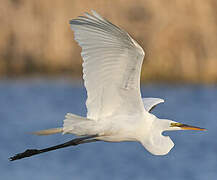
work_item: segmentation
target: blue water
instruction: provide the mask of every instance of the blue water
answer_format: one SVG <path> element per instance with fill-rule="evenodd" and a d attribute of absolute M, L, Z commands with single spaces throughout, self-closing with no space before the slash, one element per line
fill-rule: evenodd
<path fill-rule="evenodd" d="M 121 179 L 128 180 L 142 180 L 146 179 L 151 180 L 217 180 L 217 86 L 169 85 L 145 85 L 142 89 L 143 96 L 148 97 L 159 97 L 165 99 L 165 103 L 160 105 L 154 109 L 153 113 L 161 118 L 166 118 L 180 122 L 208 128 L 208 132 L 178 131 L 180 132 L 167 132 L 175 142 L 175 146 L 169 154 L 165 156 L 154 156 L 149 153 L 138 143 L 134 142 L 112 143 L 98 142 L 62 149 L 13 162 L 9 162 L 7 158 L 28 148 L 43 148 L 61 143 L 69 140 L 74 137 L 71 135 L 57 135 L 42 137 L 31 135 L 30 132 L 52 127 L 57 127 L 62 125 L 62 121 L 66 112 L 70 112 L 85 116 L 86 111 L 85 106 L 86 93 L 84 88 L 81 83 L 61 79 L 53 80 L 31 79 L 27 80 L 10 80 L 0 81 L 0 118 L 1 122 L 0 137 L 0 179 L 9 180 L 13 179 L 20 180 L 61 180 L 65 179 L 84 180 L 93 180 L 97 179 L 108 180 L 117 180 Z"/>

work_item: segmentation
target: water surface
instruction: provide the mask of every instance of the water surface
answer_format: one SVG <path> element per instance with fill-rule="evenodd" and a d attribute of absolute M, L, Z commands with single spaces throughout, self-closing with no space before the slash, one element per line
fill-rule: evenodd
<path fill-rule="evenodd" d="M 57 135 L 40 137 L 29 134 L 30 132 L 52 127 L 57 127 L 62 125 L 62 121 L 66 112 L 70 112 L 85 116 L 86 111 L 85 104 L 86 96 L 86 92 L 81 83 L 74 82 L 66 80 L 52 80 L 30 79 L 28 80 L 10 80 L 0 81 L 0 117 L 1 121 L 0 140 L 1 144 L 0 153 L 0 165 L 1 179 L 10 179 L 23 180 L 27 179 L 36 180 L 60 180 L 64 179 L 87 180 L 103 179 L 104 180 L 117 180 L 121 179 L 128 180 L 137 179 L 160 180 L 158 179 L 169 180 L 202 180 L 207 179 L 212 180 L 216 179 L 217 171 L 217 86 L 205 86 L 181 85 L 177 86 L 165 85 L 146 85 L 142 87 L 142 93 L 144 97 L 159 97 L 165 99 L 165 103 L 160 105 L 152 112 L 160 118 L 165 118 L 188 124 L 196 125 L 207 128 L 208 132 L 195 132 L 191 131 L 167 132 L 171 137 L 176 145 L 169 154 L 165 156 L 154 156 L 147 152 L 140 144 L 135 142 L 109 143 L 100 142 L 62 149 L 13 162 L 9 162 L 7 158 L 15 153 L 21 152 L 27 148 L 44 148 L 48 146 L 55 145 L 71 139 L 73 135 Z"/>

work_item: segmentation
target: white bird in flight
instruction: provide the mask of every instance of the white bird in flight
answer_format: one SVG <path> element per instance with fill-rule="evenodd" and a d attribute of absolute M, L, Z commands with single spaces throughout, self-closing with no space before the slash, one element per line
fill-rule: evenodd
<path fill-rule="evenodd" d="M 10 158 L 11 161 L 65 147 L 96 141 L 116 142 L 125 141 L 135 141 L 139 142 L 151 153 L 155 155 L 165 155 L 173 148 L 174 144 L 170 137 L 162 135 L 162 131 L 185 130 L 205 130 L 205 129 L 180 123 L 166 119 L 160 119 L 149 112 L 158 104 L 164 102 L 164 99 L 154 98 L 142 98 L 140 91 L 140 76 L 142 64 L 145 53 L 138 43 L 124 30 L 116 26 L 98 14 L 94 10 L 91 15 L 85 12 L 85 16 L 80 16 L 76 19 L 70 21 L 71 28 L 74 32 L 75 39 L 82 48 L 81 55 L 83 59 L 83 74 L 84 84 L 86 88 L 88 97 L 86 102 L 87 110 L 87 117 L 83 117 L 69 113 L 65 116 L 63 127 L 39 131 L 34 133 L 38 135 L 46 135 L 58 133 L 68 134 L 74 134 L 80 137 L 65 143 L 40 150 L 34 149 L 29 149 Z"/>

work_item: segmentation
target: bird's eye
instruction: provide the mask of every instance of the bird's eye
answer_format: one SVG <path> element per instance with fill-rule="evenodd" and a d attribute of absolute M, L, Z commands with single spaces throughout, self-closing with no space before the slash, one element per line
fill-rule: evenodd
<path fill-rule="evenodd" d="M 180 123 L 172 123 L 171 122 L 170 127 L 182 127 L 184 125 Z"/>

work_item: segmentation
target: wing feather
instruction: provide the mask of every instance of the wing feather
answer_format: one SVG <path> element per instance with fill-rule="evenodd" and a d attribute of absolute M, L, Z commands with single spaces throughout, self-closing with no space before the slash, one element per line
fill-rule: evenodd
<path fill-rule="evenodd" d="M 142 99 L 144 106 L 145 110 L 149 112 L 159 104 L 164 102 L 164 100 L 159 98 L 144 98 Z"/>
<path fill-rule="evenodd" d="M 128 113 L 136 113 L 144 111 L 143 105 L 140 92 L 140 76 L 141 68 L 144 56 L 144 50 L 130 37 L 128 33 L 114 25 L 94 11 L 92 11 L 93 16 L 85 12 L 85 16 L 80 16 L 76 19 L 70 20 L 71 27 L 74 32 L 75 40 L 78 42 L 82 49 L 81 55 L 83 59 L 83 73 L 84 83 L 87 90 L 87 99 L 86 104 L 88 112 L 87 117 L 91 119 L 98 119 L 115 114 Z"/>

